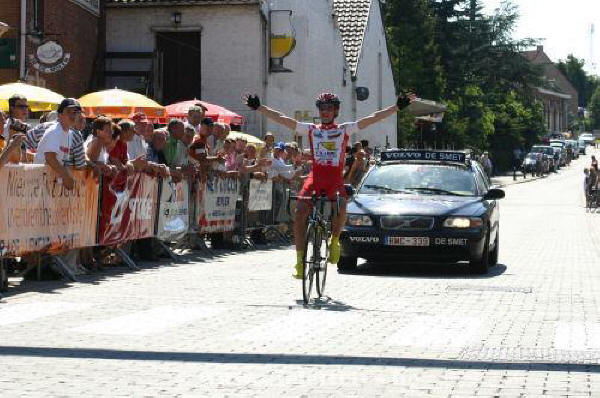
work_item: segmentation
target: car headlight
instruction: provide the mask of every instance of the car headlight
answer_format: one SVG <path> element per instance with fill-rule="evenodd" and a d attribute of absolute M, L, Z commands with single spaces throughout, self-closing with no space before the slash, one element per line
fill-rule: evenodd
<path fill-rule="evenodd" d="M 372 226 L 373 224 L 372 219 L 367 215 L 348 214 L 347 219 L 347 224 L 353 226 Z"/>
<path fill-rule="evenodd" d="M 443 226 L 449 228 L 478 228 L 482 226 L 483 222 L 481 218 L 457 217 L 450 217 L 445 220 Z"/>

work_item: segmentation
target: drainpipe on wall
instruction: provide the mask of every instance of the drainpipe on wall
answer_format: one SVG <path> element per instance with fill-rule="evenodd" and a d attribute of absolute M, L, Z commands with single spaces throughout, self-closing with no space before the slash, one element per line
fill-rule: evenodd
<path fill-rule="evenodd" d="M 21 0 L 21 4 L 20 27 L 20 79 L 23 80 L 25 79 L 25 58 L 26 60 L 25 53 L 26 27 L 26 4 L 27 0 Z"/>
<path fill-rule="evenodd" d="M 351 120 L 356 122 L 357 118 L 357 96 L 356 91 L 357 85 L 356 81 L 357 79 L 355 75 L 351 74 L 351 86 L 352 90 L 351 97 L 352 98 L 351 103 Z M 352 142 L 352 143 L 356 142 L 356 133 L 354 133 L 351 138 Z"/>

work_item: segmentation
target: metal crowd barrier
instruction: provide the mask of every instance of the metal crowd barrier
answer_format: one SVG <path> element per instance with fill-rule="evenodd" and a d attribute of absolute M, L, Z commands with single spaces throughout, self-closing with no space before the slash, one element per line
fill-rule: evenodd
<path fill-rule="evenodd" d="M 165 228 L 159 222 L 165 201 L 161 199 L 166 186 L 162 179 L 141 175 L 134 178 L 137 188 L 128 188 L 111 199 L 115 202 L 110 215 L 105 212 L 106 199 L 107 184 L 101 176 L 99 182 L 91 183 L 82 176 L 78 180 L 80 184 L 78 193 L 83 197 L 89 196 L 86 190 L 97 189 L 96 213 L 88 215 L 88 221 L 79 223 L 79 233 L 86 232 L 90 236 L 89 225 L 94 224 L 90 240 L 83 244 L 83 240 L 64 248 L 70 250 L 78 250 L 96 246 L 110 247 L 131 269 L 140 269 L 127 251 L 128 243 L 139 239 L 154 238 L 171 259 L 177 260 L 173 250 L 186 248 L 202 251 L 210 255 L 215 253 L 206 245 L 205 238 L 208 234 L 218 233 L 219 223 L 214 227 L 199 224 L 200 219 L 208 218 L 209 209 L 219 216 L 218 206 L 223 205 L 231 211 L 232 204 L 224 199 L 233 197 L 231 180 L 227 183 L 211 174 L 206 182 L 199 180 L 188 181 L 187 203 L 177 194 L 177 199 L 173 199 L 173 194 L 166 196 L 173 200 L 180 200 L 181 205 L 169 203 L 182 213 L 187 225 L 182 233 L 158 240 Z M 235 220 L 232 227 L 234 239 L 240 248 L 254 248 L 256 243 L 274 242 L 287 245 L 290 239 L 280 229 L 283 220 L 280 215 L 285 213 L 284 209 L 287 202 L 285 195 L 287 190 L 276 186 L 272 188 L 270 199 L 260 198 L 263 207 L 269 207 L 256 211 L 249 211 L 249 205 L 254 200 L 250 186 L 252 180 L 246 177 L 239 180 L 237 193 L 235 197 Z M 146 212 L 152 219 L 148 221 L 148 228 L 138 235 L 124 233 L 121 240 L 118 234 L 119 228 L 130 231 L 112 222 L 115 214 L 132 216 L 134 211 Z M 67 280 L 76 281 L 77 277 L 58 255 L 51 254 L 46 252 L 49 245 L 37 252 L 39 260 L 50 266 Z M 0 247 L 0 291 L 6 290 L 8 280 L 5 258 L 12 258 L 22 256 L 19 252 L 10 253 L 7 249 L 10 235 Z M 48 168 L 42 170 L 35 169 L 54 182 L 56 187 L 57 176 Z M 8 170 L 31 173 L 27 168 L 18 169 L 11 166 L 0 170 L 0 177 L 6 177 Z M 38 210 L 54 211 L 52 200 L 45 200 L 38 205 L 47 207 L 34 208 Z M 28 271 L 37 267 L 39 275 L 40 263 L 33 262 L 25 269 Z M 170 189 L 174 192 L 180 191 L 177 184 L 169 184 Z M 17 230 L 14 236 L 24 236 L 29 232 Z M 219 195 L 219 189 L 229 190 L 222 199 Z M 6 225 L 0 225 L 5 231 L 10 230 Z M 127 221 L 137 225 L 138 219 Z M 211 208 L 207 200 L 209 195 L 212 204 Z M 111 233 L 117 233 L 117 237 L 111 237 Z M 232 225 L 223 220 L 223 225 Z M 131 182 L 128 177 L 126 187 Z M 197 197 L 202 194 L 202 201 Z M 7 221 L 0 218 L 0 223 Z M 118 202 L 126 194 L 126 198 Z"/>

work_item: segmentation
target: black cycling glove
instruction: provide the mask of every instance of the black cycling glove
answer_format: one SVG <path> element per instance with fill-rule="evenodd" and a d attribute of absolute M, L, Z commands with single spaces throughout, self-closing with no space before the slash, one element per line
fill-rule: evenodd
<path fill-rule="evenodd" d="M 257 110 L 261 105 L 259 97 L 255 94 L 256 95 L 248 95 L 247 99 L 246 100 L 246 105 L 254 110 Z"/>

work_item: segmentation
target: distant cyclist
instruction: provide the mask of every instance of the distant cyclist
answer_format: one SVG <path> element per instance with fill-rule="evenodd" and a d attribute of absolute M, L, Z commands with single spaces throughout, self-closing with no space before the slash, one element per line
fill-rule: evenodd
<path fill-rule="evenodd" d="M 313 169 L 306 179 L 299 196 L 309 199 L 314 191 L 319 195 L 324 191 L 329 199 L 335 199 L 337 194 L 342 198 L 339 211 L 332 221 L 332 238 L 330 244 L 330 264 L 337 264 L 340 257 L 339 237 L 346 218 L 346 195 L 344 184 L 343 172 L 345 163 L 345 154 L 350 135 L 379 122 L 405 108 L 416 98 L 414 94 L 404 94 L 399 96 L 395 104 L 372 114 L 355 122 L 336 124 L 334 119 L 339 115 L 340 99 L 333 93 L 322 93 L 316 99 L 316 107 L 318 108 L 321 124 L 303 123 L 288 117 L 279 112 L 261 104 L 258 95 L 245 94 L 244 101 L 249 107 L 260 112 L 268 118 L 294 131 L 299 135 L 308 136 L 313 164 Z M 305 234 L 311 203 L 307 200 L 301 200 L 297 205 L 294 223 L 294 233 L 297 258 L 294 277 L 302 280 L 305 238 Z"/>

